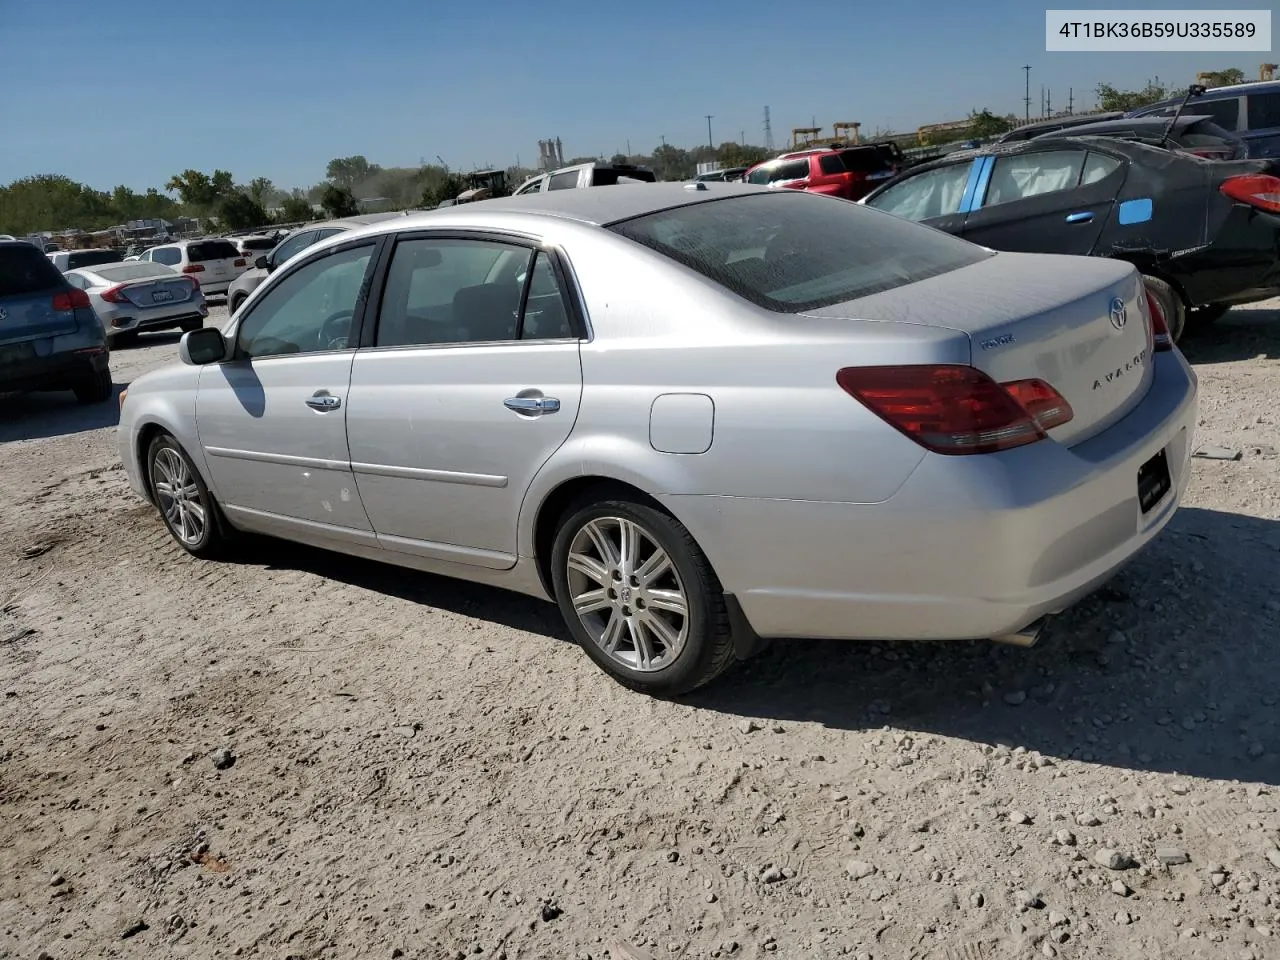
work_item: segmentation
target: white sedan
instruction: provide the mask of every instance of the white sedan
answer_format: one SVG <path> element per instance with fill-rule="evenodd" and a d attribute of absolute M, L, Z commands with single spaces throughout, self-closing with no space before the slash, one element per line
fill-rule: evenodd
<path fill-rule="evenodd" d="M 185 332 L 201 328 L 209 311 L 199 282 L 192 276 L 184 275 L 162 264 L 145 262 L 118 262 L 111 264 L 74 269 L 63 274 L 71 285 L 87 293 L 94 310 L 106 330 L 109 344 L 114 347 L 135 339 L 139 333 L 178 328 Z"/>
<path fill-rule="evenodd" d="M 186 334 L 178 348 L 183 363 L 135 379 L 123 403 L 118 438 L 126 474 L 187 552 L 211 558 L 246 530 L 554 599 L 583 650 L 621 683 L 655 694 L 681 693 L 708 682 L 765 638 L 917 639 L 982 638 L 1030 644 L 1047 617 L 1093 590 L 1165 528 L 1188 481 L 1197 383 L 1131 265 L 1113 260 L 995 252 L 891 215 L 827 197 L 734 184 L 648 184 L 494 199 L 348 230 L 296 254 L 253 292 L 225 328 Z"/>

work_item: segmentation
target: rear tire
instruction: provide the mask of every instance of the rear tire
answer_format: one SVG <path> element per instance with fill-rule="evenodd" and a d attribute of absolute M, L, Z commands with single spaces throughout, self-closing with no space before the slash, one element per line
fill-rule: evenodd
<path fill-rule="evenodd" d="M 1145 286 L 1162 310 L 1172 340 L 1176 343 L 1180 340 L 1186 327 L 1187 311 L 1182 298 L 1172 286 L 1162 279 L 1144 274 L 1143 279 Z"/>
<path fill-rule="evenodd" d="M 688 530 L 671 516 L 647 505 L 622 498 L 602 501 L 582 500 L 566 509 L 553 543 L 551 561 L 555 596 L 565 622 L 582 649 L 608 674 L 628 688 L 656 696 L 678 696 L 710 683 L 733 663 L 734 650 L 728 613 L 721 585 L 709 562 Z"/>
<path fill-rule="evenodd" d="M 215 559 L 226 553 L 230 542 L 227 524 L 218 505 L 186 453 L 172 435 L 162 434 L 153 439 L 147 452 L 146 469 L 152 497 L 171 536 L 187 552 L 201 559 Z"/>
<path fill-rule="evenodd" d="M 72 388 L 78 402 L 82 404 L 92 404 L 105 402 L 113 396 L 114 386 L 109 368 L 92 373 Z"/>

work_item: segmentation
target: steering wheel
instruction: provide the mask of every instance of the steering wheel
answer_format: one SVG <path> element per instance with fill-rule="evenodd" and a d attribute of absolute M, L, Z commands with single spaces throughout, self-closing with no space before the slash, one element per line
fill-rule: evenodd
<path fill-rule="evenodd" d="M 319 348 L 323 350 L 339 350 L 347 348 L 351 329 L 351 321 L 354 315 L 354 310 L 343 310 L 329 316 L 323 323 L 317 337 Z"/>

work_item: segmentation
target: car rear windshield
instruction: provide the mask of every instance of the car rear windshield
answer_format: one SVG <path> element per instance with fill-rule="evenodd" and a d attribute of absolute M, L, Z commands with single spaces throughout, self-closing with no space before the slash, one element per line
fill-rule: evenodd
<path fill-rule="evenodd" d="M 123 258 L 122 254 L 116 251 L 106 249 L 71 252 L 68 256 L 68 269 L 74 269 L 101 264 L 122 262 Z"/>
<path fill-rule="evenodd" d="M 0 297 L 22 296 L 66 287 L 66 282 L 59 271 L 45 254 L 32 245 L 24 243 L 0 244 Z"/>
<path fill-rule="evenodd" d="M 159 277 L 171 277 L 179 275 L 176 271 L 162 264 L 138 261 L 98 268 L 93 273 L 109 282 L 116 283 L 139 279 Z"/>
<path fill-rule="evenodd" d="M 268 251 L 274 248 L 276 244 L 275 241 L 269 238 L 247 238 L 239 242 L 244 250 L 251 250 Z"/>
<path fill-rule="evenodd" d="M 620 178 L 650 182 L 656 182 L 656 174 L 652 171 L 625 167 L 623 168 L 594 168 L 592 176 L 592 181 L 594 186 L 616 185 Z"/>
<path fill-rule="evenodd" d="M 190 262 L 195 263 L 223 259 L 235 259 L 241 256 L 240 252 L 231 242 L 224 240 L 211 240 L 192 243 L 188 246 L 188 257 Z"/>
<path fill-rule="evenodd" d="M 994 255 L 990 251 L 938 231 L 858 205 L 800 192 L 781 192 L 695 203 L 613 224 L 609 229 L 683 264 L 750 301 L 776 312 L 798 313 L 896 288 L 961 268 Z"/>

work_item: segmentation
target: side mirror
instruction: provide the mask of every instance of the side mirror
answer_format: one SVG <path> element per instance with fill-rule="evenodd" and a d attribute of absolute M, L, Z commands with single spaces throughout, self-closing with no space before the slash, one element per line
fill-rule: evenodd
<path fill-rule="evenodd" d="M 182 336 L 179 345 L 179 356 L 182 362 L 189 365 L 205 365 L 220 362 L 225 359 L 227 350 L 226 343 L 220 330 L 210 327 L 190 331 Z"/>
<path fill-rule="evenodd" d="M 256 258 L 254 264 L 257 269 L 269 270 L 269 266 L 267 256 L 263 255 Z"/>

